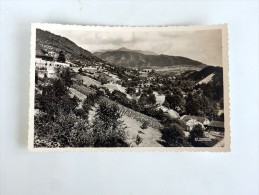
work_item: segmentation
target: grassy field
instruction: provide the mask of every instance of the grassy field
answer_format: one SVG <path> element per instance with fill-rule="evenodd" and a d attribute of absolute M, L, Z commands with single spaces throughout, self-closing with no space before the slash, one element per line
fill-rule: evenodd
<path fill-rule="evenodd" d="M 86 98 L 86 97 L 87 96 L 73 88 L 69 88 L 70 93 L 74 95 L 80 99 L 82 101 Z"/>
<path fill-rule="evenodd" d="M 146 121 L 152 124 L 152 122 L 157 121 L 156 120 L 150 117 L 146 116 L 142 114 L 125 107 L 105 97 L 102 97 L 102 100 L 107 101 L 107 103 L 114 103 L 119 106 L 120 111 L 124 110 L 123 114 L 122 119 L 127 127 L 125 130 L 128 136 L 127 137 L 127 141 L 130 145 L 132 147 L 161 147 L 163 146 L 156 141 L 159 141 L 161 137 L 161 132 L 156 128 L 150 127 L 146 127 L 148 128 L 144 129 L 141 128 L 143 121 Z M 87 94 L 92 93 L 93 93 L 92 89 L 90 89 L 87 87 L 74 84 L 70 90 L 72 94 L 77 96 L 82 102 L 84 98 L 85 98 Z M 89 113 L 89 122 L 92 123 L 95 113 L 97 104 L 93 106 Z M 141 119 L 143 120 L 137 120 L 134 118 Z"/>
<path fill-rule="evenodd" d="M 73 84 L 72 87 L 73 88 L 77 91 L 85 95 L 86 96 L 90 94 L 92 94 L 96 92 L 92 89 L 88 87 L 86 87 L 82 85 Z"/>
<path fill-rule="evenodd" d="M 164 74 L 173 73 L 171 72 L 177 73 L 184 72 L 190 70 L 197 71 L 203 69 L 199 67 L 194 67 L 186 66 L 182 65 L 184 66 L 178 66 L 168 67 L 154 68 L 157 73 Z"/>
<path fill-rule="evenodd" d="M 141 127 L 142 123 L 125 115 L 122 118 L 122 119 L 127 127 L 125 130 L 126 131 L 128 135 L 128 139 L 127 142 L 133 147 L 164 147 L 156 141 L 161 140 L 161 132 L 157 129 L 151 128 L 153 127 L 149 127 L 146 129 L 141 129 Z M 142 141 L 141 140 L 139 144 L 137 144 L 137 136 L 139 136 Z"/>
<path fill-rule="evenodd" d="M 83 80 L 83 83 L 88 86 L 92 85 L 96 85 L 98 87 L 102 86 L 100 85 L 102 84 L 98 81 L 91 78 L 87 76 L 80 75 L 76 75 L 76 79 L 81 80 Z"/>

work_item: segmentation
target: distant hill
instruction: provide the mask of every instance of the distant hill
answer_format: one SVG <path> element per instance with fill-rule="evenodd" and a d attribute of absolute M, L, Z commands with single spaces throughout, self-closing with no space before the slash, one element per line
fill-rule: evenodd
<path fill-rule="evenodd" d="M 147 55 L 159 55 L 156 53 L 151 51 L 137 50 L 131 50 L 124 47 L 120 48 L 116 51 L 130 51 L 139 53 Z"/>
<path fill-rule="evenodd" d="M 54 34 L 50 32 L 39 29 L 36 29 L 36 54 L 47 54 L 47 53 L 53 56 L 53 57 L 57 56 L 61 49 L 63 51 L 67 60 L 76 64 L 81 65 L 87 64 L 89 65 L 97 62 L 101 62 L 103 61 L 88 51 L 80 47 L 70 40 L 64 37 L 57 35 Z"/>
<path fill-rule="evenodd" d="M 113 50 L 112 49 L 102 50 L 97 51 L 92 54 L 99 56 L 97 55 L 101 55 L 101 53 L 104 53 L 110 51 L 108 52 L 115 51 L 130 51 L 139 53 L 147 55 L 159 55 L 156 53 L 151 51 L 135 50 L 131 50 L 127 48 L 123 47 L 121 47 L 121 48 Z"/>
<path fill-rule="evenodd" d="M 210 98 L 215 100 L 219 100 L 223 98 L 223 69 L 222 67 L 218 67 L 208 66 L 199 71 L 193 72 L 189 74 L 188 73 L 187 79 L 193 80 L 197 82 L 196 86 L 195 87 L 196 89 L 201 88 L 206 96 Z"/>
<path fill-rule="evenodd" d="M 223 68 L 221 67 L 208 66 L 202 69 L 203 70 L 193 72 L 189 74 L 188 74 L 187 78 L 192 80 L 199 81 L 200 81 L 205 78 L 212 74 L 217 75 L 223 75 Z"/>
<path fill-rule="evenodd" d="M 205 67 L 206 65 L 198 61 L 193 60 L 188 58 L 179 56 L 159 55 L 152 53 L 153 55 L 147 54 L 151 52 L 135 50 L 130 50 L 126 48 L 120 48 L 120 49 L 112 51 L 100 52 L 96 52 L 93 54 L 104 60 L 113 64 L 120 65 L 125 67 L 134 68 L 138 67 L 139 68 L 147 68 L 164 67 L 182 65 L 201 67 Z"/>

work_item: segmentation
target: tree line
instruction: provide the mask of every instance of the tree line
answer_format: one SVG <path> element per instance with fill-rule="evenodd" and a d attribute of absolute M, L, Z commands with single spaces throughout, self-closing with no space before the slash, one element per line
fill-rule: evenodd
<path fill-rule="evenodd" d="M 125 126 L 121 120 L 121 115 L 118 106 L 115 104 L 110 104 L 108 105 L 104 102 L 98 100 L 98 95 L 93 94 L 86 97 L 82 104 L 81 109 L 79 106 L 79 100 L 77 97 L 70 94 L 68 89 L 72 84 L 71 75 L 69 69 L 63 69 L 58 76 L 58 78 L 53 79 L 49 79 L 41 83 L 37 79 L 35 101 L 35 109 L 39 111 L 34 118 L 34 123 L 35 129 L 34 133 L 35 139 L 34 143 L 35 147 L 124 147 L 128 146 L 126 141 L 127 137 L 125 130 Z M 88 119 L 89 113 L 93 106 L 97 107 L 91 124 Z"/>

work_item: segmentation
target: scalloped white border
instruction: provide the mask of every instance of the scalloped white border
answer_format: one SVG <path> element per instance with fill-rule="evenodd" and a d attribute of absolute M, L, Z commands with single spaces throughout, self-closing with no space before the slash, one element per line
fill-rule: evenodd
<path fill-rule="evenodd" d="M 230 152 L 231 137 L 230 132 L 230 96 L 229 89 L 230 91 L 229 78 L 229 64 L 228 51 L 229 47 L 228 42 L 228 31 L 227 24 L 209 25 L 185 26 L 101 26 L 87 25 L 89 26 L 75 25 L 52 24 L 46 23 L 32 23 L 31 28 L 31 42 L 30 77 L 29 104 L 29 116 L 28 147 L 29 151 L 40 152 L 52 151 L 59 152 L 76 151 L 99 152 Z M 35 61 L 36 39 L 36 28 L 53 28 L 57 29 L 99 31 L 110 31 L 108 32 L 116 31 L 127 31 L 131 30 L 138 31 L 184 31 L 207 30 L 211 30 L 222 29 L 222 54 L 224 86 L 224 104 L 225 128 L 224 147 L 205 147 L 207 148 L 199 147 L 136 147 L 128 148 L 122 148 L 118 147 L 114 148 L 74 148 L 70 147 L 64 148 L 34 148 L 33 144 L 34 140 L 34 100 L 35 78 Z"/>

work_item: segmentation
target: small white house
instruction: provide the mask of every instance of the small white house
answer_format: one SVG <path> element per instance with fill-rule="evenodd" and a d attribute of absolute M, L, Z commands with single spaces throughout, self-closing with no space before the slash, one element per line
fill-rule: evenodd
<path fill-rule="evenodd" d="M 175 118 L 180 118 L 180 116 L 175 110 L 171 109 L 169 109 L 163 106 L 160 106 L 156 109 L 160 109 L 165 113 L 169 114 L 170 117 Z"/>
<path fill-rule="evenodd" d="M 54 62 L 53 64 L 55 68 L 66 68 L 70 67 L 70 64 L 58 62 Z"/>
<path fill-rule="evenodd" d="M 186 124 L 188 128 L 189 131 L 192 131 L 193 127 L 199 124 L 200 126 L 201 124 L 202 129 L 205 129 L 204 125 L 200 122 L 194 119 L 191 119 L 187 121 Z"/>
<path fill-rule="evenodd" d="M 194 126 L 200 124 L 204 130 L 205 128 L 205 126 L 211 123 L 210 122 L 206 117 L 193 116 L 187 115 L 183 115 L 180 119 L 185 122 L 185 123 L 188 127 L 189 132 L 190 131 L 192 130 Z"/>
<path fill-rule="evenodd" d="M 38 57 L 36 57 L 35 62 L 36 67 L 42 71 L 44 72 L 41 74 L 45 73 L 46 73 L 46 74 L 48 78 L 52 78 L 56 76 L 56 72 L 57 68 L 66 68 L 70 67 L 70 65 L 66 63 L 65 63 L 50 61 L 49 60 L 44 58 L 45 59 Z"/>

